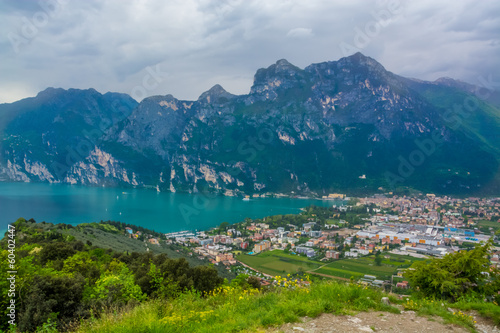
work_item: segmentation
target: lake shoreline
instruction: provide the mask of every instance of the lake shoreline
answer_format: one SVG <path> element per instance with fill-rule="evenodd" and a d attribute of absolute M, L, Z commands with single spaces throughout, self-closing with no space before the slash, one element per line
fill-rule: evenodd
<path fill-rule="evenodd" d="M 139 188 L 108 187 L 65 184 L 55 184 L 36 182 L 0 182 L 0 229 L 6 229 L 8 223 L 12 223 L 20 217 L 27 219 L 33 218 L 38 222 L 64 223 L 75 225 L 83 223 L 111 220 L 136 225 L 166 233 L 182 230 L 205 230 L 218 225 L 222 222 L 236 223 L 247 218 L 259 218 L 271 215 L 297 213 L 303 208 L 310 205 L 331 206 L 337 201 L 317 198 L 283 196 L 251 198 L 247 200 L 237 197 L 218 195 L 206 195 L 199 193 L 184 193 L 158 192 L 153 189 Z"/>

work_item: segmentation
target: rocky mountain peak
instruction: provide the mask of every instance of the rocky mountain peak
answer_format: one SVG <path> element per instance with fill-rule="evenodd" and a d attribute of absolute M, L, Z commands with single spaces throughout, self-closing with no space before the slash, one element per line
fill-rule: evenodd
<path fill-rule="evenodd" d="M 40 92 L 34 97 L 34 101 L 41 103 L 57 104 L 60 103 L 79 103 L 85 100 L 105 99 L 113 96 L 110 95 L 103 95 L 99 93 L 99 92 L 92 88 L 86 89 L 76 89 L 72 88 L 68 89 L 50 87 Z"/>
<path fill-rule="evenodd" d="M 437 79 L 432 83 L 444 86 L 456 88 L 472 93 L 474 93 L 477 88 L 477 87 L 471 84 L 458 80 L 448 77 L 442 77 Z"/>
<path fill-rule="evenodd" d="M 65 90 L 61 88 L 60 88 L 49 87 L 44 90 L 39 92 L 36 97 L 46 97 L 46 96 L 50 97 L 60 93 L 65 92 Z"/>
<path fill-rule="evenodd" d="M 266 91 L 274 91 L 280 87 L 280 89 L 289 88 L 299 81 L 305 81 L 305 71 L 288 62 L 286 59 L 282 59 L 267 68 L 262 68 L 257 71 L 254 77 L 254 83 L 251 89 L 251 94 L 259 94 Z M 274 92 L 272 95 L 275 96 Z"/>
<path fill-rule="evenodd" d="M 276 62 L 275 67 L 276 72 L 291 71 L 295 71 L 300 70 L 300 69 L 289 62 L 285 59 L 281 59 Z"/>
<path fill-rule="evenodd" d="M 340 67 L 352 67 L 358 70 L 362 70 L 364 69 L 373 72 L 386 73 L 387 71 L 381 64 L 374 59 L 370 57 L 366 56 L 359 52 L 358 52 L 350 56 L 342 58 L 337 62 Z"/>
<path fill-rule="evenodd" d="M 265 73 L 268 75 L 278 75 L 283 74 L 288 75 L 292 75 L 298 72 L 301 72 L 302 70 L 296 66 L 292 64 L 285 59 L 280 59 L 274 64 L 270 66 L 266 69 L 259 69 L 256 74 L 256 77 L 259 73 Z"/>
<path fill-rule="evenodd" d="M 235 95 L 231 94 L 224 89 L 221 85 L 217 84 L 216 84 L 206 92 L 202 93 L 198 99 L 199 102 L 216 103 L 222 103 L 226 101 L 235 97 Z"/>

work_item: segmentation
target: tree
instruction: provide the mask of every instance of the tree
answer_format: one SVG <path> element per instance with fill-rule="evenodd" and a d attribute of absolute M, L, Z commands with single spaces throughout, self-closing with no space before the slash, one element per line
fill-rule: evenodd
<path fill-rule="evenodd" d="M 380 252 L 381 251 L 377 251 L 376 255 L 375 256 L 374 261 L 376 266 L 381 266 L 383 258 L 381 257 Z"/>
<path fill-rule="evenodd" d="M 44 246 L 40 252 L 39 256 L 41 265 L 45 265 L 49 261 L 54 261 L 58 259 L 63 260 L 71 256 L 77 252 L 69 244 L 61 242 L 54 242 Z"/>
<path fill-rule="evenodd" d="M 221 285 L 222 285 L 224 279 L 218 275 L 216 268 L 205 266 L 196 266 L 190 270 L 190 275 L 193 280 L 193 287 L 204 295 L 205 295 Z"/>
<path fill-rule="evenodd" d="M 145 300 L 146 296 L 138 285 L 134 282 L 134 275 L 130 273 L 129 269 L 126 264 L 113 260 L 109 266 L 109 270 L 104 273 L 96 283 L 92 290 L 88 290 L 86 296 L 90 299 L 97 299 L 107 305 L 116 304 L 126 305 L 132 299 L 139 301 Z"/>
<path fill-rule="evenodd" d="M 19 314 L 18 327 L 21 332 L 28 331 L 33 331 L 39 326 L 46 322 L 49 318 L 53 318 L 57 315 L 58 326 L 70 322 L 81 307 L 81 302 L 83 291 L 84 282 L 83 278 L 79 275 L 75 277 L 47 275 L 37 275 L 34 278 L 22 300 Z"/>
<path fill-rule="evenodd" d="M 261 285 L 260 279 L 254 276 L 250 276 L 247 280 L 248 283 L 252 288 L 259 289 L 260 291 Z"/>
<path fill-rule="evenodd" d="M 481 246 L 477 246 L 473 249 L 469 251 L 462 251 L 446 255 L 441 259 L 433 259 L 414 263 L 411 267 L 405 274 L 414 288 L 418 288 L 419 292 L 428 297 L 457 300 L 460 296 L 478 294 L 482 296 L 493 296 L 500 288 L 500 272 L 496 269 L 490 269 L 489 264 L 488 255 L 493 245 L 492 238 L 487 243 Z"/>

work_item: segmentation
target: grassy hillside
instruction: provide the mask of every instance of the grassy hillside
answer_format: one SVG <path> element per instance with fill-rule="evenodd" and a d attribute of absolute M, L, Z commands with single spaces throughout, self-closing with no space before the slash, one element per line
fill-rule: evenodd
<path fill-rule="evenodd" d="M 390 296 L 391 305 L 386 305 L 381 302 L 382 297 L 388 296 L 377 290 L 352 284 L 333 281 L 322 281 L 307 287 L 278 287 L 266 292 L 230 287 L 225 287 L 204 298 L 196 293 L 187 293 L 172 302 L 156 301 L 144 303 L 139 306 L 119 312 L 108 311 L 102 318 L 84 322 L 77 331 L 81 333 L 116 332 L 124 333 L 155 332 L 263 332 L 270 327 L 277 327 L 288 322 L 299 322 L 301 317 L 316 317 L 323 313 L 352 315 L 360 311 L 370 311 L 375 310 L 398 313 L 405 309 L 415 311 L 420 315 L 434 315 L 442 318 L 445 322 L 467 327 L 471 332 L 475 332 L 473 317 L 465 314 L 466 310 L 476 310 L 484 316 L 500 321 L 500 308 L 492 303 L 468 302 L 464 301 L 452 304 L 419 299 L 399 300 Z M 453 308 L 454 312 L 450 312 L 447 308 Z"/>
<path fill-rule="evenodd" d="M 16 328 L 19 332 L 40 331 L 43 326 L 56 327 L 60 330 L 69 330 L 75 322 L 92 318 L 106 308 L 118 309 L 150 300 L 163 299 L 173 299 L 188 291 L 205 295 L 222 286 L 225 280 L 214 267 L 203 261 L 201 265 L 192 265 L 183 257 L 175 259 L 165 255 L 166 250 L 158 254 L 145 250 L 144 242 L 131 240 L 124 233 L 124 225 L 119 223 L 84 224 L 77 227 L 60 224 L 35 223 L 19 219 L 9 229 L 0 243 L 0 315 L 5 318 L 14 311 Z M 132 247 L 137 246 L 143 247 L 141 252 L 112 250 L 128 244 Z M 0 322 L 0 329 L 8 329 L 10 323 L 6 320 Z M 106 242 L 106 246 L 100 247 L 93 245 L 91 241 Z M 181 251 L 169 250 L 181 256 Z M 144 236 L 147 232 L 156 233 L 142 229 Z M 15 310 L 8 309 L 13 303 Z"/>
<path fill-rule="evenodd" d="M 141 240 L 129 237 L 123 228 L 127 225 L 112 221 L 106 221 L 99 223 L 83 223 L 75 226 L 63 224 L 41 223 L 26 221 L 26 225 L 30 227 L 35 227 L 42 233 L 54 232 L 59 234 L 66 239 L 79 241 L 92 246 L 104 249 L 110 249 L 119 253 L 130 253 L 134 252 L 143 253 L 149 251 L 156 254 L 166 254 L 168 258 L 175 259 L 183 258 L 192 266 L 207 265 L 208 261 L 199 259 L 184 248 L 180 246 L 172 244 L 168 245 L 162 242 L 158 245 L 149 244 Z M 237 276 L 220 266 L 215 267 L 221 276 L 230 280 Z M 140 229 L 146 233 L 159 237 L 160 233 L 140 227 L 133 226 L 135 231 Z M 114 225 L 120 225 L 119 229 Z"/>

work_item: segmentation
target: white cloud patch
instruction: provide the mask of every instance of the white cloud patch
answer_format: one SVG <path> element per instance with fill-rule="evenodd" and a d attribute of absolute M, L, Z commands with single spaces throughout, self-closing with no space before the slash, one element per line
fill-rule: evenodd
<path fill-rule="evenodd" d="M 308 38 L 313 36 L 314 35 L 311 28 L 295 28 L 288 31 L 288 32 L 286 36 L 288 37 L 295 38 Z"/>

